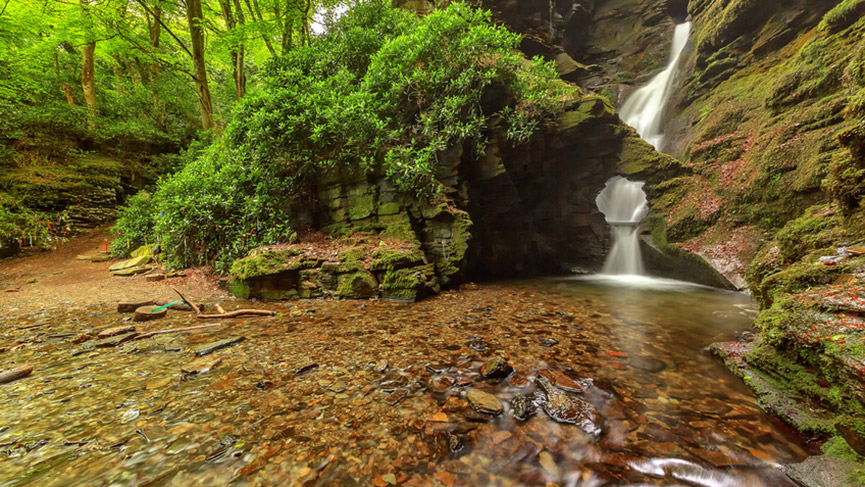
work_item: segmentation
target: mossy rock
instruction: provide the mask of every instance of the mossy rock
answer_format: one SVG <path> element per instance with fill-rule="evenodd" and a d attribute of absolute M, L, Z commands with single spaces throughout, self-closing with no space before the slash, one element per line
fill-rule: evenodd
<path fill-rule="evenodd" d="M 364 270 L 360 270 L 339 275 L 337 279 L 337 287 L 334 296 L 340 298 L 359 299 L 363 299 L 375 297 L 379 295 L 378 283 L 374 275 L 368 271 Z"/>
<path fill-rule="evenodd" d="M 230 272 L 232 278 L 244 280 L 255 277 L 278 273 L 287 270 L 293 270 L 304 267 L 303 260 L 295 258 L 302 254 L 301 250 L 290 248 L 270 250 L 254 250 L 246 257 L 236 260 L 232 265 Z"/>
<path fill-rule="evenodd" d="M 436 293 L 440 290 L 433 264 L 418 266 L 386 271 L 381 278 L 382 286 L 382 298 L 405 301 L 414 301 Z"/>
<path fill-rule="evenodd" d="M 152 260 L 152 254 L 143 254 L 121 262 L 116 263 L 109 267 L 109 271 L 113 273 L 126 269 L 142 266 L 148 263 Z"/>
<path fill-rule="evenodd" d="M 414 248 L 407 250 L 385 248 L 376 250 L 372 254 L 372 261 L 370 265 L 370 270 L 374 272 L 388 271 L 420 265 L 424 263 L 424 255 L 419 248 Z"/>

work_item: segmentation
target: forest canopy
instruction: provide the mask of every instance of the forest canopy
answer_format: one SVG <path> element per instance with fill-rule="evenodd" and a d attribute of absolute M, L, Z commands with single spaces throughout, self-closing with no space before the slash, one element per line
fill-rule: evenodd
<path fill-rule="evenodd" d="M 251 248 L 292 239 L 290 201 L 316 172 L 342 166 L 383 171 L 400 190 L 424 198 L 436 193 L 435 165 L 438 152 L 458 144 L 468 144 L 477 155 L 484 152 L 488 119 L 495 114 L 503 119 L 514 144 L 526 140 L 543 120 L 560 111 L 576 90 L 558 80 L 553 65 L 538 59 L 527 62 L 516 50 L 520 37 L 491 23 L 489 14 L 459 3 L 422 18 L 391 7 L 382 0 L 371 0 L 355 6 L 330 26 L 325 34 L 273 58 L 261 72 L 261 88 L 243 99 L 224 135 L 202 153 L 190 155 L 188 164 L 176 174 L 162 179 L 153 194 L 141 194 L 131 200 L 117 224 L 116 254 L 145 242 L 161 241 L 174 266 L 213 264 L 222 271 Z M 494 86 L 506 101 L 490 104 L 484 98 Z"/>

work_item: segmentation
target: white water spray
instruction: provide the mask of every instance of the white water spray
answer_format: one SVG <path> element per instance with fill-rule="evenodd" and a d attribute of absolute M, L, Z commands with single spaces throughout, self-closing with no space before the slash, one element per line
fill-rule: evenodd
<path fill-rule="evenodd" d="M 613 244 L 602 271 L 606 274 L 623 275 L 640 275 L 644 274 L 641 252 L 639 246 L 639 238 L 640 224 L 648 213 L 648 204 L 646 195 L 642 188 L 644 182 L 632 182 L 617 175 L 606 182 L 606 186 L 596 199 L 597 208 L 605 215 L 607 223 L 611 225 Z"/>
<path fill-rule="evenodd" d="M 624 104 L 620 111 L 621 117 L 625 123 L 635 128 L 641 137 L 654 146 L 656 150 L 660 150 L 663 143 L 664 136 L 662 123 L 664 110 L 675 80 L 676 69 L 689 37 L 691 26 L 690 21 L 676 26 L 674 34 L 670 61 L 665 70 L 658 74 L 646 85 L 632 94 Z"/>

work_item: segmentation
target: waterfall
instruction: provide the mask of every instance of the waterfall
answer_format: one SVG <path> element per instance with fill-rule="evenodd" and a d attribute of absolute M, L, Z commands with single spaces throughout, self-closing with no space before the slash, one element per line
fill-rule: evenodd
<path fill-rule="evenodd" d="M 664 138 L 662 121 L 664 110 L 675 80 L 676 68 L 687 43 L 691 27 L 690 21 L 676 26 L 673 38 L 672 50 L 669 63 L 664 71 L 655 76 L 648 84 L 639 89 L 631 95 L 621 108 L 620 112 L 622 120 L 629 125 L 635 128 L 641 137 L 654 146 L 656 150 L 661 150 Z"/>
<path fill-rule="evenodd" d="M 642 259 L 639 243 L 640 224 L 648 213 L 648 204 L 646 195 L 642 188 L 644 182 L 632 182 L 619 176 L 610 179 L 596 199 L 597 208 L 605 215 L 607 223 L 611 225 L 613 244 L 610 252 L 607 257 L 603 270 L 604 274 L 630 275 L 640 275 L 644 274 Z"/>

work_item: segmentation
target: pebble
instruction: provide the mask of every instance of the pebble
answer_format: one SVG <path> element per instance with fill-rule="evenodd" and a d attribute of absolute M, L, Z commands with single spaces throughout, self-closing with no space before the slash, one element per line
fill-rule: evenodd
<path fill-rule="evenodd" d="M 488 393 L 476 390 L 471 390 L 467 392 L 467 398 L 471 406 L 476 412 L 484 414 L 496 415 L 500 414 L 505 410 L 497 397 Z"/>

